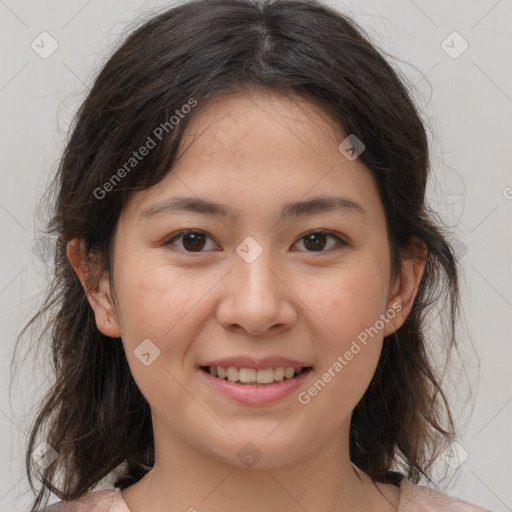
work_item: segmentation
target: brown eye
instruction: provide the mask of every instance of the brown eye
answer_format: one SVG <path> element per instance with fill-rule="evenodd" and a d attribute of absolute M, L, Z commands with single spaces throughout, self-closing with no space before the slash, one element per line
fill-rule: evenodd
<path fill-rule="evenodd" d="M 206 244 L 206 240 L 211 238 L 203 232 L 199 231 L 187 230 L 189 231 L 182 231 L 175 235 L 164 244 L 167 245 L 174 245 L 174 241 L 181 239 L 182 242 L 181 247 L 184 251 L 189 252 L 204 252 L 203 250 Z"/>
<path fill-rule="evenodd" d="M 193 233 L 183 234 L 183 245 L 186 250 L 194 251 L 199 250 L 199 251 L 204 247 L 205 243 L 203 234 Z"/>
<path fill-rule="evenodd" d="M 334 234 L 324 231 L 314 231 L 302 236 L 300 240 L 303 241 L 304 245 L 308 252 L 327 252 L 324 250 L 327 244 L 327 240 L 330 238 L 338 241 L 338 245 L 346 245 L 344 241 L 338 236 Z M 332 246 L 327 249 L 329 250 Z"/>

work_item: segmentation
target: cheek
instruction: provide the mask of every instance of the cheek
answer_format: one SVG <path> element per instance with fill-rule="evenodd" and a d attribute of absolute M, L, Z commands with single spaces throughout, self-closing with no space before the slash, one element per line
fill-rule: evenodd
<path fill-rule="evenodd" d="M 330 410 L 332 415 L 329 420 L 333 426 L 341 422 L 357 404 L 366 390 L 375 372 L 382 346 L 383 331 L 374 327 L 386 308 L 388 276 L 386 268 L 375 259 L 366 256 L 357 262 L 332 271 L 317 287 L 310 287 L 314 292 L 306 295 L 306 303 L 311 309 L 310 318 L 316 318 L 315 324 L 323 331 L 314 338 L 321 355 L 321 364 L 312 388 L 305 390 L 311 400 L 313 406 L 309 411 L 321 415 L 326 410 Z"/>
<path fill-rule="evenodd" d="M 165 410 L 170 402 L 184 409 L 187 405 L 187 397 L 175 377 L 180 374 L 182 366 L 190 363 L 186 358 L 191 342 L 198 334 L 202 325 L 199 317 L 205 313 L 204 307 L 207 301 L 200 301 L 207 291 L 205 283 L 191 283 L 189 278 L 179 277 L 176 272 L 166 268 L 153 269 L 140 265 L 138 269 L 125 274 L 119 300 L 122 313 L 122 339 L 125 352 L 131 372 L 141 392 L 155 410 Z M 144 361 L 145 353 L 150 354 Z"/>
<path fill-rule="evenodd" d="M 206 293 L 208 287 L 187 270 L 175 268 L 160 261 L 151 262 L 149 258 L 143 259 L 133 258 L 124 262 L 122 271 L 118 273 L 119 284 L 116 283 L 125 330 L 129 333 L 147 331 L 148 337 L 152 332 L 155 337 L 160 338 L 186 317 L 189 312 L 193 313 L 194 307 Z"/>
<path fill-rule="evenodd" d="M 302 283 L 305 287 L 302 292 L 304 302 L 316 318 L 320 320 L 327 334 L 327 338 L 338 344 L 344 345 L 366 328 L 372 326 L 379 319 L 379 315 L 385 311 L 388 285 L 388 275 L 385 269 L 370 259 L 361 259 L 360 263 L 348 265 L 333 269 L 322 279 L 317 281 L 315 286 L 306 280 Z"/>
<path fill-rule="evenodd" d="M 317 323 L 325 335 L 318 335 L 315 342 L 321 355 L 321 363 L 314 381 L 310 387 L 303 390 L 302 403 L 307 402 L 306 408 L 311 417 L 324 417 L 326 428 L 336 429 L 351 412 L 363 396 L 375 372 L 381 351 L 383 335 L 381 330 L 375 330 L 376 323 L 385 309 L 385 287 L 380 273 L 370 267 L 352 267 L 325 282 L 324 291 L 308 297 L 316 316 L 323 321 Z"/>
<path fill-rule="evenodd" d="M 149 339 L 157 348 L 153 348 L 155 354 L 162 355 L 169 350 L 173 352 L 181 350 L 179 340 L 184 339 L 177 333 L 192 306 L 192 300 L 191 293 L 184 294 L 182 285 L 168 275 L 144 265 L 126 266 L 125 271 L 117 273 L 119 281 L 116 287 L 120 312 L 121 334 L 127 358 L 132 369 L 135 373 L 140 365 L 140 361 L 136 359 L 137 348 L 145 340 Z M 154 347 L 148 343 L 149 348 Z"/>
<path fill-rule="evenodd" d="M 126 271 L 118 276 L 121 286 L 119 300 L 122 317 L 121 323 L 123 343 L 128 360 L 134 374 L 146 378 L 139 368 L 142 364 L 136 359 L 137 347 L 148 338 L 157 348 L 158 357 L 151 368 L 164 367 L 172 373 L 182 367 L 195 364 L 191 353 L 192 341 L 200 335 L 208 316 L 212 313 L 213 306 L 211 302 L 212 292 L 222 275 L 212 273 L 199 275 L 197 270 L 175 268 L 160 262 L 154 265 L 141 263 L 137 265 L 126 266 Z M 153 380 L 158 375 L 153 373 Z"/>

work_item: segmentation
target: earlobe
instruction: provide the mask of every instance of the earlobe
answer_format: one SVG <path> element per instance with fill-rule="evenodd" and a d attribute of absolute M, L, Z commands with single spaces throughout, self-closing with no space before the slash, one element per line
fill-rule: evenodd
<path fill-rule="evenodd" d="M 118 321 L 110 291 L 110 284 L 108 280 L 108 274 L 104 273 L 99 279 L 98 276 L 101 269 L 98 263 L 87 261 L 84 255 L 84 244 L 82 239 L 72 239 L 67 246 L 67 256 L 81 283 L 90 305 L 94 312 L 96 323 L 98 330 L 107 336 L 112 337 L 120 337 L 120 331 Z"/>
<path fill-rule="evenodd" d="M 414 245 L 413 254 L 410 258 L 404 258 L 401 263 L 401 267 L 400 274 L 396 280 L 392 295 L 388 303 L 389 310 L 396 311 L 391 321 L 387 323 L 384 332 L 384 336 L 390 335 L 403 325 L 412 308 L 423 276 L 428 254 L 427 249 L 423 246 L 418 247 Z"/>
<path fill-rule="evenodd" d="M 402 313 L 403 311 L 403 305 L 401 296 L 397 295 L 388 303 L 388 307 L 386 311 L 386 317 L 388 320 L 385 325 L 383 334 L 385 338 L 387 336 L 398 330 L 405 320 L 405 318 Z"/>

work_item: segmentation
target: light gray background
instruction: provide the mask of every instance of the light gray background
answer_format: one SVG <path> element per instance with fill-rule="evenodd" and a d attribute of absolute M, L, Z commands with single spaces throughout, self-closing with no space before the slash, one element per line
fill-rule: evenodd
<path fill-rule="evenodd" d="M 468 403 L 452 392 L 463 388 L 464 375 L 455 375 L 450 385 L 461 429 L 459 458 L 466 459 L 444 484 L 445 491 L 496 511 L 512 510 L 512 446 L 511 239 L 512 185 L 511 164 L 512 104 L 511 41 L 512 2 L 508 0 L 463 1 L 387 0 L 378 2 L 330 0 L 332 5 L 355 17 L 380 46 L 406 63 L 396 63 L 417 87 L 416 99 L 431 128 L 434 177 L 429 186 L 430 203 L 455 230 L 455 241 L 463 271 L 463 304 L 467 322 L 460 340 L 473 395 Z M 130 26 L 131 21 L 171 5 L 167 2 L 97 0 L 47 1 L 0 0 L 0 32 L 2 55 L 0 86 L 2 158 L 0 196 L 0 226 L 2 243 L 0 273 L 0 320 L 2 325 L 0 419 L 0 511 L 23 512 L 30 501 L 22 456 L 26 441 L 31 411 L 48 384 L 37 369 L 47 363 L 18 362 L 22 373 L 17 379 L 11 402 L 8 396 L 11 357 L 17 333 L 37 308 L 46 278 L 45 264 L 33 253 L 34 243 L 39 235 L 34 217 L 39 196 L 50 174 L 54 172 L 71 118 L 111 48 Z M 30 45 L 45 30 L 58 42 L 58 49 L 46 59 L 41 58 Z M 456 53 L 464 42 L 455 36 L 442 43 L 455 30 L 470 46 L 457 58 L 452 58 L 445 49 Z"/>

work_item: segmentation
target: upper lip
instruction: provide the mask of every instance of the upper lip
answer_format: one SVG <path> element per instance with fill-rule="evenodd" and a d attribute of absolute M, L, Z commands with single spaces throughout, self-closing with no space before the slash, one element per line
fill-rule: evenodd
<path fill-rule="evenodd" d="M 250 356 L 236 356 L 208 361 L 200 366 L 221 367 L 227 368 L 228 367 L 247 368 L 262 369 L 267 368 L 288 367 L 303 368 L 310 367 L 313 366 L 307 363 L 283 357 L 270 357 L 258 358 Z"/>

